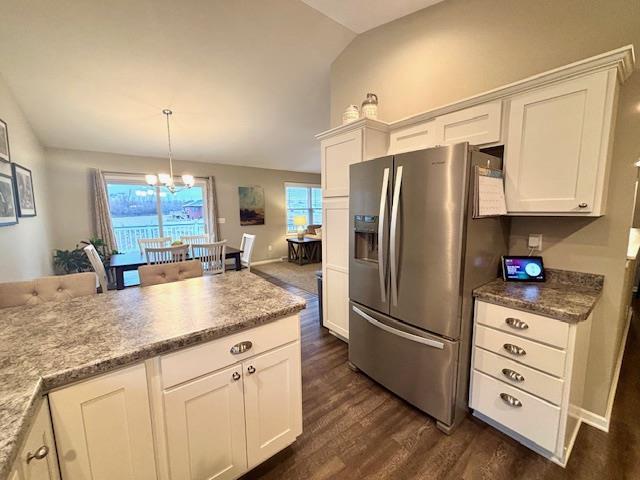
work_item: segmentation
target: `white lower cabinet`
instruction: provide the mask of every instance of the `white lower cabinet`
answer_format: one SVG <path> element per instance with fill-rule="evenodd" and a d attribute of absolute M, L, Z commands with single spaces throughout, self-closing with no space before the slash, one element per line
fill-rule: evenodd
<path fill-rule="evenodd" d="M 566 465 L 581 422 L 575 413 L 581 411 L 590 331 L 590 318 L 577 324 L 569 324 L 555 319 L 475 300 L 474 343 L 471 364 L 471 379 L 469 403 L 476 416 L 502 431 L 512 436 L 528 447 L 562 466 Z"/>
<path fill-rule="evenodd" d="M 51 393 L 49 395 L 62 476 L 63 480 L 144 480 L 157 478 L 145 365 L 140 364 L 87 380 Z"/>
<path fill-rule="evenodd" d="M 302 416 L 300 343 L 296 342 L 256 357 L 243 363 L 244 371 L 244 384 L 248 467 L 252 468 L 292 443 L 302 432 Z"/>
<path fill-rule="evenodd" d="M 34 421 L 20 450 L 14 468 L 9 477 L 9 480 L 59 480 L 60 476 L 52 427 L 48 402 L 46 397 L 39 408 Z"/>
<path fill-rule="evenodd" d="M 170 471 L 172 479 L 214 479 L 219 480 L 236 478 L 247 469 L 247 462 L 245 428 L 245 415 L 243 399 L 242 365 L 237 364 L 213 374 L 205 376 L 174 388 L 164 393 L 164 402 Z"/>

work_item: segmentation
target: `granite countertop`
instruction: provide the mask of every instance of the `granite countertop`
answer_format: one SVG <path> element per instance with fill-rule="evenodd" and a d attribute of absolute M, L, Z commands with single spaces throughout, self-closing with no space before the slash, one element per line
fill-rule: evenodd
<path fill-rule="evenodd" d="M 35 411 L 47 391 L 69 383 L 188 346 L 251 328 L 302 310 L 306 305 L 304 300 L 248 272 L 228 272 L 223 275 L 203 277 L 167 284 L 109 292 L 105 294 L 77 298 L 70 301 L 1 309 L 0 315 L 0 480 L 6 478 Z"/>
<path fill-rule="evenodd" d="M 547 281 L 543 283 L 530 283 L 506 282 L 501 279 L 497 279 L 474 290 L 474 297 L 482 301 L 526 311 L 546 316 L 569 323 L 574 323 L 586 320 L 600 297 L 604 282 L 604 276 L 586 273 L 547 269 Z"/>

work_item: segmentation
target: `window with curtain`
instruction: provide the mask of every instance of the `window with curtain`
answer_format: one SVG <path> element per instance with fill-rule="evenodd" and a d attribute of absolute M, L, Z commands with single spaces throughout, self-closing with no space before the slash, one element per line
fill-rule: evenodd
<path fill-rule="evenodd" d="M 138 250 L 138 238 L 171 237 L 173 241 L 179 240 L 181 236 L 203 234 L 209 231 L 207 223 L 206 181 L 197 179 L 194 187 L 171 194 L 166 188 L 148 186 L 142 177 L 135 175 L 106 175 L 106 181 L 111 219 L 119 251 L 126 252 Z M 183 185 L 176 183 L 179 188 Z"/>
<path fill-rule="evenodd" d="M 287 219 L 287 233 L 290 234 L 296 233 L 297 227 L 294 223 L 294 217 L 301 215 L 305 217 L 305 229 L 309 224 L 322 225 L 322 198 L 321 187 L 318 185 L 290 183 L 285 183 L 285 190 L 286 211 Z"/>

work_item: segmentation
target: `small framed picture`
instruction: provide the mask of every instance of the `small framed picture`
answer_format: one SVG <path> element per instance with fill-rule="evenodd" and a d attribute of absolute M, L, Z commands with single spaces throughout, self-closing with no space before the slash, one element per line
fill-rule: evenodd
<path fill-rule="evenodd" d="M 6 162 L 10 162 L 10 153 L 9 146 L 8 129 L 7 124 L 0 118 L 0 162 L 2 161 Z"/>
<path fill-rule="evenodd" d="M 21 217 L 31 217 L 36 216 L 36 211 L 35 200 L 31 170 L 12 162 L 13 177 L 15 189 L 17 196 L 18 215 Z"/>
<path fill-rule="evenodd" d="M 4 226 L 13 225 L 18 223 L 18 218 L 17 207 L 15 202 L 15 198 L 13 181 L 11 177 L 0 173 L 0 226 Z"/>

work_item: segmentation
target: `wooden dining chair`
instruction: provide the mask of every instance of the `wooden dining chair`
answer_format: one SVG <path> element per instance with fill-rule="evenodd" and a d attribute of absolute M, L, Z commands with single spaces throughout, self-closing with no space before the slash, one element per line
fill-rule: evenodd
<path fill-rule="evenodd" d="M 244 233 L 242 237 L 241 245 L 239 250 L 242 250 L 241 257 L 241 264 L 245 267 L 250 271 L 251 260 L 252 252 L 256 235 Z"/>
<path fill-rule="evenodd" d="M 90 244 L 83 249 L 89 260 L 97 276 L 99 284 L 101 288 L 102 293 L 106 293 L 110 289 L 115 289 L 115 285 L 109 283 L 107 273 L 103 263 L 94 245 Z"/>
<path fill-rule="evenodd" d="M 145 248 L 145 252 L 148 265 L 153 264 L 161 264 L 181 262 L 188 260 L 190 245 L 176 245 L 178 246 L 173 246 L 158 248 Z"/>
<path fill-rule="evenodd" d="M 147 265 L 139 267 L 138 271 L 140 278 L 141 287 L 174 282 L 203 276 L 203 268 L 201 262 L 197 260 L 191 260 L 182 262 Z"/>
<path fill-rule="evenodd" d="M 138 239 L 138 243 L 141 254 L 144 254 L 147 248 L 160 248 L 169 247 L 171 243 L 171 237 L 158 237 L 156 238 L 142 238 Z"/>
<path fill-rule="evenodd" d="M 0 308 L 27 305 L 34 305 L 46 302 L 59 302 L 82 296 L 93 295 L 97 293 L 96 286 L 96 275 L 93 271 L 74 274 L 42 277 L 27 281 L 0 283 Z"/>
<path fill-rule="evenodd" d="M 205 234 L 200 235 L 186 235 L 180 237 L 180 241 L 184 244 L 192 246 L 197 245 L 207 244 L 211 242 L 209 235 Z M 191 249 L 191 254 L 193 258 L 193 249 Z"/>
<path fill-rule="evenodd" d="M 201 261 L 204 272 L 210 274 L 217 274 L 225 272 L 226 241 L 211 243 L 207 244 L 191 245 L 193 256 Z"/>

